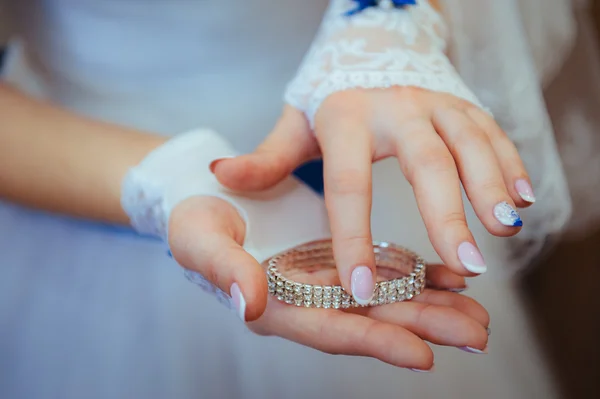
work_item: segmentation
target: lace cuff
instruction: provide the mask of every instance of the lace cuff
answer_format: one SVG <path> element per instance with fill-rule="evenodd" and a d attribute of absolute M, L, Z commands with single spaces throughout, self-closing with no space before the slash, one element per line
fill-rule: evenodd
<path fill-rule="evenodd" d="M 324 100 L 333 93 L 354 88 L 370 89 L 397 86 L 414 86 L 434 91 L 448 93 L 481 107 L 477 98 L 463 82 L 446 55 L 447 28 L 442 18 L 426 0 L 418 0 L 417 5 L 398 8 L 380 6 L 368 8 L 356 14 L 348 15 L 357 6 L 353 0 L 331 0 L 319 32 L 294 79 L 287 87 L 284 101 L 305 112 L 312 126 L 317 111 Z"/>
<path fill-rule="evenodd" d="M 222 198 L 234 206 L 245 221 L 246 231 L 244 249 L 260 262 L 267 257 L 304 242 L 330 237 L 324 204 L 321 198 L 307 187 L 291 178 L 266 191 L 255 193 L 235 193 L 223 187 L 209 170 L 209 164 L 215 159 L 237 155 L 231 145 L 217 133 L 209 130 L 197 130 L 179 135 L 149 154 L 142 162 L 127 173 L 122 185 L 122 207 L 129 216 L 133 227 L 140 233 L 159 237 L 168 242 L 168 222 L 171 211 L 182 201 L 193 196 L 207 195 Z M 197 272 L 185 270 L 185 277 L 215 298 L 232 310 L 231 297 Z"/>
<path fill-rule="evenodd" d="M 237 155 L 229 143 L 213 131 L 201 129 L 182 134 L 172 139 L 151 153 L 137 166 L 129 170 L 123 181 L 121 205 L 130 218 L 131 224 L 139 233 L 158 237 L 168 242 L 168 222 L 171 211 L 182 201 L 193 196 L 208 195 L 222 198 L 234 205 L 247 221 L 245 211 L 219 183 L 216 178 L 209 170 L 209 165 L 213 160 Z"/>
<path fill-rule="evenodd" d="M 140 233 L 158 237 L 168 243 L 168 223 L 171 211 L 182 201 L 193 196 L 208 195 L 221 198 L 234 205 L 247 224 L 248 216 L 241 204 L 220 185 L 215 177 L 209 170 L 209 164 L 215 159 L 237 155 L 230 144 L 215 132 L 201 129 L 178 135 L 148 155 L 140 164 L 129 171 L 123 180 L 121 204 L 130 219 L 132 227 Z M 184 269 L 185 276 L 228 308 L 234 310 L 231 297 L 210 282 L 198 273 Z"/>

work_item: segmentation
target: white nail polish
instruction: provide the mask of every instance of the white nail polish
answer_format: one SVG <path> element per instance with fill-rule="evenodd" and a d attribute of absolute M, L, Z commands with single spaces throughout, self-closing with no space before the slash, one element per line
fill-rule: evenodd
<path fill-rule="evenodd" d="M 482 274 L 487 271 L 487 267 L 484 259 L 481 253 L 476 246 L 469 242 L 465 242 L 458 246 L 458 251 L 457 251 L 459 259 L 465 268 L 469 271 L 476 274 Z"/>
<path fill-rule="evenodd" d="M 521 218 L 517 211 L 509 204 L 506 202 L 501 202 L 495 206 L 493 212 L 496 219 L 501 223 L 506 226 L 513 227 L 519 227 L 524 225 Z"/>
<path fill-rule="evenodd" d="M 536 199 L 532 188 L 528 181 L 524 179 L 520 179 L 515 183 L 515 187 L 520 197 L 525 201 L 531 203 L 535 203 Z"/>
<path fill-rule="evenodd" d="M 430 368 L 432 369 L 427 370 L 423 370 L 419 369 L 409 368 L 409 370 L 418 373 L 429 373 L 434 371 L 434 367 Z"/>
<path fill-rule="evenodd" d="M 536 198 L 533 196 L 529 195 L 525 193 L 519 193 L 519 196 L 525 201 L 530 203 L 534 203 L 536 202 Z"/>
<path fill-rule="evenodd" d="M 460 347 L 457 349 L 463 350 L 463 351 L 475 354 L 486 354 L 488 353 L 487 348 L 483 350 L 481 350 L 467 346 L 463 346 L 465 347 Z"/>
<path fill-rule="evenodd" d="M 246 301 L 237 283 L 233 283 L 230 289 L 230 292 L 235 309 L 238 316 L 244 323 L 245 321 Z"/>
<path fill-rule="evenodd" d="M 354 269 L 351 275 L 351 289 L 354 300 L 360 305 L 367 306 L 372 300 L 374 296 L 375 280 L 374 282 L 373 274 L 370 268 L 366 266 L 359 266 Z"/>

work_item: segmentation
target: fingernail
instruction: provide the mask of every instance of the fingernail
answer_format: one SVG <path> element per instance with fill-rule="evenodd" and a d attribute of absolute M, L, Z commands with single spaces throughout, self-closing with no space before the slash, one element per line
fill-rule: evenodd
<path fill-rule="evenodd" d="M 421 373 L 429 373 L 434 371 L 435 369 L 435 364 L 431 369 L 427 370 L 425 370 L 410 368 L 409 370 L 414 372 Z"/>
<path fill-rule="evenodd" d="M 459 259 L 465 268 L 469 271 L 476 274 L 481 274 L 487 272 L 487 267 L 484 259 L 481 253 L 475 245 L 469 242 L 464 242 L 458 246 L 458 255 Z"/>
<path fill-rule="evenodd" d="M 486 354 L 488 353 L 488 349 L 486 345 L 486 348 L 483 350 L 481 350 L 467 346 L 462 346 L 464 347 L 458 347 L 458 349 L 459 349 L 466 352 L 474 354 Z"/>
<path fill-rule="evenodd" d="M 213 160 L 209 165 L 209 170 L 214 174 L 217 164 L 222 161 L 225 160 L 234 158 L 234 156 L 226 156 L 228 157 L 224 157 Z"/>
<path fill-rule="evenodd" d="M 513 227 L 519 227 L 524 225 L 521 218 L 517 211 L 509 204 L 506 202 L 501 202 L 494 207 L 494 215 L 497 220 L 501 223 L 506 226 Z"/>
<path fill-rule="evenodd" d="M 372 299 L 374 295 L 375 284 L 372 271 L 369 267 L 363 266 L 359 266 L 354 269 L 351 276 L 351 290 L 354 298 L 357 303 L 364 306 L 368 305 Z"/>
<path fill-rule="evenodd" d="M 233 283 L 230 289 L 230 292 L 234 306 L 239 318 L 245 323 L 245 318 L 246 302 L 237 283 Z"/>
<path fill-rule="evenodd" d="M 462 293 L 468 289 L 467 285 L 466 287 L 460 288 L 451 288 L 446 291 L 449 291 L 455 293 Z"/>
<path fill-rule="evenodd" d="M 491 336 L 491 329 L 489 326 L 487 329 L 487 335 L 490 336 Z"/>
<path fill-rule="evenodd" d="M 516 189 L 521 198 L 525 201 L 526 201 L 530 203 L 535 203 L 536 199 L 532 188 L 530 184 L 527 180 L 523 179 L 521 179 L 516 181 L 515 186 Z"/>

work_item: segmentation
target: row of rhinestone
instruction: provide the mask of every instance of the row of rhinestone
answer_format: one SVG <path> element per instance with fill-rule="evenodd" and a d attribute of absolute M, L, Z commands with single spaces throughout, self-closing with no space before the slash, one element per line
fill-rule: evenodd
<path fill-rule="evenodd" d="M 305 284 L 292 281 L 283 276 L 277 268 L 277 263 L 287 257 L 298 255 L 302 258 L 306 258 L 307 251 L 321 254 L 323 250 L 331 250 L 327 243 L 312 247 L 302 246 L 302 250 L 294 251 L 272 258 L 268 263 L 267 273 L 269 293 L 280 301 L 298 306 L 309 307 L 342 309 L 361 306 L 340 286 L 326 286 Z M 384 250 L 397 251 L 412 255 L 414 263 L 414 270 L 407 276 L 377 283 L 373 299 L 368 306 L 374 306 L 409 300 L 421 293 L 425 286 L 425 265 L 422 259 L 408 251 L 400 247 L 393 246 Z"/>

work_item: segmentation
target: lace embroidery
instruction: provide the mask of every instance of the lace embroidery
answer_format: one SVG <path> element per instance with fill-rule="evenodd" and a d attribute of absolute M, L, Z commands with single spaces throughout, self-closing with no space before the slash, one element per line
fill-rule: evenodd
<path fill-rule="evenodd" d="M 248 222 L 246 214 L 232 197 L 221 191 L 214 177 L 207 168 L 212 160 L 235 154 L 229 143 L 216 133 L 208 130 L 200 129 L 179 135 L 152 152 L 136 167 L 129 170 L 122 183 L 121 205 L 130 218 L 130 223 L 135 230 L 142 234 L 158 237 L 167 243 L 169 213 L 178 203 L 190 197 L 200 195 L 209 195 L 221 198 L 231 203 Z M 204 291 L 212 295 L 229 308 L 233 309 L 231 298 L 225 293 L 198 273 L 184 269 L 185 276 Z"/>
<path fill-rule="evenodd" d="M 167 218 L 163 206 L 163 196 L 164 188 L 138 174 L 134 168 L 127 173 L 122 185 L 122 194 L 121 203 L 122 207 L 130 217 L 130 222 L 133 228 L 139 233 L 159 237 L 165 241 L 167 234 Z"/>
<path fill-rule="evenodd" d="M 225 306 L 230 310 L 234 311 L 235 309 L 233 302 L 231 297 L 222 290 L 210 282 L 203 276 L 196 272 L 185 269 L 183 269 L 185 277 L 191 282 L 207 293 L 215 297 L 221 304 Z"/>
<path fill-rule="evenodd" d="M 285 99 L 287 103 L 305 112 L 311 124 L 322 102 L 332 93 L 355 88 L 387 88 L 393 86 L 414 86 L 434 91 L 449 93 L 481 107 L 476 97 L 463 82 L 445 54 L 447 37 L 447 27 L 440 16 L 426 0 L 419 0 L 417 6 L 396 9 L 368 8 L 351 17 L 343 16 L 356 5 L 352 0 L 332 0 L 323 22 L 319 33 L 295 77 L 286 90 Z"/>

